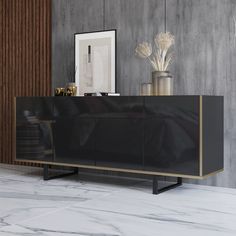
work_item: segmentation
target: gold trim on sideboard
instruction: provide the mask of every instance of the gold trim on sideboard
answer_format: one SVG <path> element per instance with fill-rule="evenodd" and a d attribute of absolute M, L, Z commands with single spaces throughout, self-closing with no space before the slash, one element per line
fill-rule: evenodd
<path fill-rule="evenodd" d="M 17 162 L 24 162 L 40 164 L 45 164 L 57 166 L 74 167 L 78 167 L 87 169 L 91 169 L 104 170 L 120 172 L 131 173 L 139 174 L 154 175 L 163 176 L 176 177 L 189 178 L 193 179 L 197 179 L 201 180 L 207 177 L 215 174 L 219 172 L 223 171 L 223 169 L 213 172 L 205 176 L 200 176 L 188 175 L 173 173 L 158 172 L 154 171 L 136 170 L 128 169 L 116 168 L 100 166 L 93 166 L 77 164 L 60 163 L 56 162 L 37 161 L 25 160 L 21 159 L 23 160 L 14 160 Z"/>
<path fill-rule="evenodd" d="M 216 174 L 224 171 L 223 167 L 222 169 L 212 172 L 208 174 L 202 176 L 202 180 L 203 179 L 207 178 Z"/>

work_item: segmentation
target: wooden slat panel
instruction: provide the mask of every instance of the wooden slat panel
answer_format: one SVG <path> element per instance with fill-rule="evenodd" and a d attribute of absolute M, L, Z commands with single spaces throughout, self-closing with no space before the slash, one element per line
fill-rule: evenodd
<path fill-rule="evenodd" d="M 3 112 L 2 110 L 3 119 L 2 132 L 0 133 L 6 134 L 2 136 L 3 146 L 3 161 L 7 162 L 6 161 L 6 149 L 5 149 L 7 137 L 6 127 L 4 127 L 4 121 L 6 121 L 6 106 L 7 102 L 6 95 L 6 80 L 7 76 L 6 69 L 6 46 L 7 48 L 6 36 L 7 20 L 8 18 L 6 8 L 6 1 L 4 1 L 3 6 L 3 46 L 4 44 L 3 52 L 3 101 Z M 5 128 L 5 132 L 4 130 Z"/>
<path fill-rule="evenodd" d="M 0 98 L 2 102 L 3 100 L 3 47 L 0 47 L 0 88 L 1 92 L 0 93 Z M 0 27 L 0 45 L 4 44 L 3 43 L 3 28 L 4 28 L 3 23 L 3 1 L 0 1 L 0 24 L 2 27 Z M 2 112 L 3 108 L 2 103 L 0 106 L 0 132 L 2 132 L 3 122 L 2 123 L 3 119 Z M 1 144 L 0 149 L 0 156 L 3 157 L 3 139 L 2 141 L 3 136 L 1 134 L 0 139 Z"/>
<path fill-rule="evenodd" d="M 51 95 L 51 0 L 0 0 L 0 88 L 0 162 L 7 163 L 13 163 L 14 135 L 14 96 L 46 96 Z"/>

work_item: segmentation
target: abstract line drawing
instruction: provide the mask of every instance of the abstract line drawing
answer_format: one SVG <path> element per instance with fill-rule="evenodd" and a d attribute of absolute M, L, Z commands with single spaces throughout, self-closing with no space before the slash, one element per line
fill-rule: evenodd
<path fill-rule="evenodd" d="M 75 68 L 78 69 L 75 77 L 75 81 L 79 91 L 79 95 L 84 95 L 85 93 L 104 92 L 110 92 L 114 93 L 116 89 L 115 87 L 116 71 L 116 30 L 109 30 L 105 31 L 99 31 L 95 32 L 79 33 L 75 34 Z"/>

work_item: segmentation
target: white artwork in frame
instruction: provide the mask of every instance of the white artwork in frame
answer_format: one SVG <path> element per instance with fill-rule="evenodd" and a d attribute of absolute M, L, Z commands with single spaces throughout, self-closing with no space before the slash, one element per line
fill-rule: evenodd
<path fill-rule="evenodd" d="M 108 30 L 106 31 L 93 32 L 83 33 L 79 33 L 75 34 L 75 82 L 78 89 L 78 95 L 84 95 L 84 93 L 103 92 L 109 92 L 113 93 L 116 92 L 116 30 Z"/>

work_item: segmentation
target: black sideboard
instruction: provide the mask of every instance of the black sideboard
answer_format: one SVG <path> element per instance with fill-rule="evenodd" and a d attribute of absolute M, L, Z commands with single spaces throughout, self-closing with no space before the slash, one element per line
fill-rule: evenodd
<path fill-rule="evenodd" d="M 156 176 L 168 176 L 201 179 L 223 170 L 223 97 L 219 96 L 122 96 L 118 97 L 16 97 L 16 161 L 77 167 L 146 174 Z"/>

